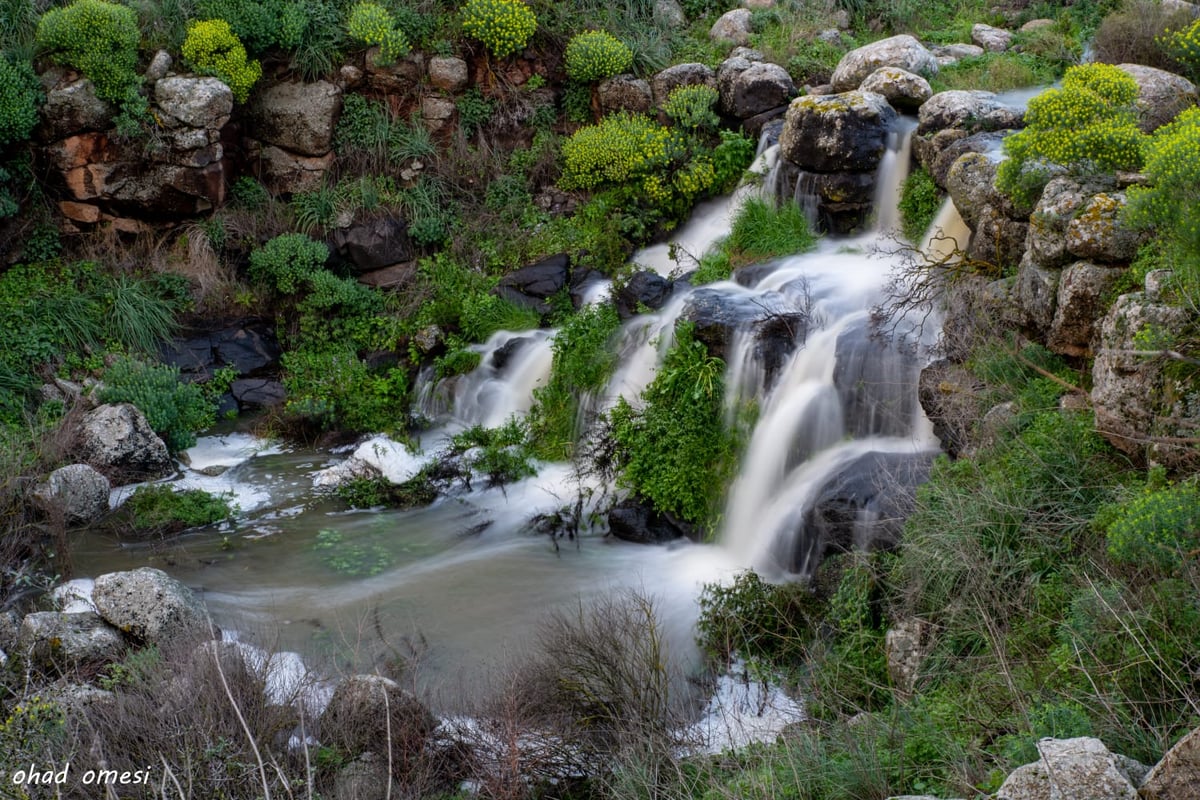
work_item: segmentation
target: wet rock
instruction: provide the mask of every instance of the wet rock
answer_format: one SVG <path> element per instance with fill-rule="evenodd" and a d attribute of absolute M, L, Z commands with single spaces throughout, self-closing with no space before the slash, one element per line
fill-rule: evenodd
<path fill-rule="evenodd" d="M 160 111 L 158 118 L 161 124 L 169 128 L 183 127 L 219 131 L 229 119 L 233 106 L 233 96 L 228 86 L 216 78 L 208 77 L 170 77 L 158 81 L 154 88 L 155 100 Z"/>
<path fill-rule="evenodd" d="M 726 294 L 704 286 L 689 294 L 679 318 L 692 323 L 694 338 L 704 343 L 711 356 L 724 359 L 728 358 L 733 341 L 740 331 L 751 331 L 757 342 L 756 348 L 765 353 L 775 352 L 770 358 L 777 366 L 796 345 L 804 340 L 807 330 L 807 319 L 779 295 L 763 295 L 752 297 Z"/>
<path fill-rule="evenodd" d="M 339 256 L 351 265 L 355 274 L 365 273 L 400 262 L 412 260 L 414 254 L 413 245 L 408 233 L 406 220 L 388 215 L 375 217 L 336 230 L 332 237 L 332 244 Z"/>
<path fill-rule="evenodd" d="M 1057 303 L 1058 287 L 1061 276 L 1061 269 L 1040 266 L 1034 263 L 1027 254 L 1020 264 L 1013 289 L 1013 296 L 1016 306 L 1022 310 L 1022 323 L 1038 334 L 1045 334 L 1053 321 Z"/>
<path fill-rule="evenodd" d="M 114 108 L 96 96 L 94 86 L 90 80 L 82 78 L 65 85 L 47 90 L 45 101 L 39 112 L 41 122 L 38 132 L 39 138 L 48 141 L 59 140 L 81 132 L 107 130 L 116 112 Z"/>
<path fill-rule="evenodd" d="M 645 113 L 653 107 L 653 95 L 649 82 L 629 74 L 621 74 L 608 79 L 600 83 L 597 88 L 597 94 L 602 111 L 607 114 L 619 111 L 627 111 L 633 113 Z"/>
<path fill-rule="evenodd" d="M 243 378 L 232 382 L 230 390 L 240 409 L 244 410 L 265 409 L 276 407 L 285 402 L 287 395 L 285 387 L 277 380 L 262 378 Z"/>
<path fill-rule="evenodd" d="M 991 52 L 1005 52 L 1011 46 L 1013 35 L 1010 31 L 981 23 L 976 23 L 972 29 L 971 36 L 974 43 L 985 50 Z"/>
<path fill-rule="evenodd" d="M 464 89 L 468 84 L 469 79 L 468 64 L 462 59 L 454 57 L 441 57 L 435 56 L 430 58 L 428 66 L 428 73 L 431 85 L 438 89 L 451 92 L 458 92 Z"/>
<path fill-rule="evenodd" d="M 50 612 L 36 612 L 26 616 L 22 622 L 17 643 L 17 651 L 26 656 L 34 667 L 47 671 L 65 671 L 86 667 L 93 667 L 119 660 L 127 645 L 119 630 L 108 624 L 96 614 L 91 612 L 68 613 Z"/>
<path fill-rule="evenodd" d="M 697 542 L 700 538 L 699 533 L 694 526 L 667 513 L 658 511 L 649 500 L 641 498 L 627 498 L 616 505 L 609 511 L 608 518 L 610 535 L 622 540 L 640 544 L 659 544 L 681 538 L 687 538 Z"/>
<path fill-rule="evenodd" d="M 714 24 L 710 30 L 709 37 L 713 42 L 725 44 L 730 43 L 741 46 L 749 45 L 752 33 L 752 12 L 744 7 L 725 12 Z"/>
<path fill-rule="evenodd" d="M 1067 251 L 1074 257 L 1111 263 L 1128 262 L 1134 258 L 1141 240 L 1140 235 L 1123 223 L 1122 217 L 1126 204 L 1126 196 L 1124 192 L 1098 193 L 1089 199 L 1070 221 L 1067 227 L 1065 245 Z"/>
<path fill-rule="evenodd" d="M 651 85 L 654 102 L 659 105 L 666 101 L 672 91 L 682 86 L 705 85 L 716 88 L 716 75 L 713 70 L 704 64 L 696 63 L 685 63 L 672 66 L 659 72 L 651 80 Z"/>
<path fill-rule="evenodd" d="M 167 476 L 174 468 L 167 447 L 150 427 L 141 411 L 130 403 L 101 405 L 84 416 L 79 429 L 77 453 L 81 460 L 110 477 L 116 485 Z"/>
<path fill-rule="evenodd" d="M 61 513 L 67 524 L 72 526 L 85 525 L 97 519 L 108 511 L 111 487 L 108 479 L 94 468 L 85 464 L 72 464 L 53 471 L 45 482 L 35 489 L 34 498 L 41 507 L 51 513 Z"/>
<path fill-rule="evenodd" d="M 1148 773 L 1140 785 L 1140 797 L 1144 800 L 1200 800 L 1200 727 L 1193 730 L 1178 741 Z"/>
<path fill-rule="evenodd" d="M 901 34 L 860 47 L 845 54 L 838 63 L 831 78 L 834 93 L 857 89 L 864 80 L 879 67 L 897 67 L 912 73 L 928 76 L 936 75 L 938 71 L 937 59 L 912 35 Z"/>
<path fill-rule="evenodd" d="M 962 156 L 968 153 L 980 153 L 989 155 L 1000 151 L 1005 134 L 996 132 L 982 132 L 971 134 L 959 129 L 947 129 L 925 137 L 917 136 L 913 137 L 913 149 L 920 163 L 924 166 L 938 186 L 945 189 L 950 168 Z"/>
<path fill-rule="evenodd" d="M 985 208 L 989 207 L 996 199 L 996 191 L 994 187 L 996 164 L 983 154 L 977 153 L 966 153 L 954 162 L 946 176 L 946 188 L 963 221 L 974 231 L 978 227 Z"/>
<path fill-rule="evenodd" d="M 886 144 L 896 113 L 882 95 L 863 92 L 848 92 L 840 94 L 799 97 L 791 103 L 785 119 L 785 126 L 780 138 L 780 150 L 783 157 L 805 170 L 822 172 L 875 170 L 886 148 Z"/>
<path fill-rule="evenodd" d="M 497 293 L 502 297 L 523 307 L 532 308 L 541 313 L 548 313 L 552 310 L 549 299 L 560 293 L 568 284 L 570 276 L 570 259 L 567 253 L 559 253 L 545 258 L 533 264 L 521 268 L 503 277 L 497 286 Z"/>
<path fill-rule="evenodd" d="M 1067 800 L 1086 797 L 1090 800 L 1136 800 L 1137 792 L 1126 774 L 1119 766 L 1114 756 L 1099 739 L 1087 737 L 1071 739 L 1042 739 L 1036 744 L 1040 755 L 1039 761 L 1019 768 L 1009 776 L 996 794 L 996 800 Z"/>
<path fill-rule="evenodd" d="M 332 149 L 333 131 L 342 108 L 342 92 L 338 86 L 323 80 L 310 83 L 287 82 L 273 85 L 256 92 L 249 110 L 255 138 L 298 155 L 312 157 L 325 155 Z"/>
<path fill-rule="evenodd" d="M 1198 99 L 1197 87 L 1192 82 L 1181 76 L 1171 72 L 1137 64 L 1122 64 L 1117 67 L 1138 82 L 1138 96 L 1135 102 L 1138 113 L 1140 130 L 1149 133 L 1166 124 L 1187 108 L 1197 105 Z"/>
<path fill-rule="evenodd" d="M 1011 268 L 1015 268 L 1023 258 L 1028 230 L 1028 223 L 1013 220 L 994 205 L 986 205 L 981 211 L 972 232 L 967 252 L 969 259 L 996 266 L 996 274 L 1011 274 Z"/>
<path fill-rule="evenodd" d="M 785 69 L 775 64 L 746 62 L 747 67 L 738 71 L 733 78 L 727 96 L 721 97 L 721 105 L 726 112 L 739 119 L 746 119 L 767 111 L 784 105 L 797 94 L 797 90 L 790 76 Z"/>
<path fill-rule="evenodd" d="M 946 453 L 955 458 L 966 449 L 971 441 L 974 422 L 980 416 L 983 406 L 982 396 L 985 387 L 974 374 L 964 367 L 944 359 L 931 364 L 920 372 L 918 384 L 918 399 Z"/>
<path fill-rule="evenodd" d="M 617 290 L 616 303 L 619 315 L 623 319 L 627 319 L 640 312 L 642 308 L 656 310 L 662 307 L 672 292 L 673 286 L 671 281 L 652 271 L 643 270 L 633 274 L 627 282 Z"/>
<path fill-rule="evenodd" d="M 918 116 L 919 121 L 918 134 L 925 134 L 950 128 L 964 129 L 970 133 L 986 130 L 990 131 L 1023 127 L 1024 112 L 1004 105 L 993 92 L 974 90 L 952 90 L 935 94 L 921 106 Z"/>
<path fill-rule="evenodd" d="M 1092 355 L 1092 344 L 1100 321 L 1107 309 L 1110 292 L 1125 271 L 1124 267 L 1108 267 L 1084 261 L 1070 265 L 1062 271 L 1058 287 L 1057 305 L 1046 343 L 1050 350 L 1064 355 L 1086 357 Z"/>
<path fill-rule="evenodd" d="M 437 720 L 417 698 L 393 681 L 377 675 L 352 675 L 339 682 L 320 720 L 320 737 L 322 744 L 350 753 L 386 750 L 386 742 L 391 742 L 395 768 L 402 772 L 417 759 L 437 724 Z"/>
<path fill-rule="evenodd" d="M 832 378 L 840 399 L 846 432 L 857 439 L 875 436 L 909 436 L 912 432 L 918 403 L 916 390 L 921 366 L 915 354 L 873 335 L 868 326 L 858 326 L 847 330 L 839 336 L 836 345 L 836 361 Z"/>
<path fill-rule="evenodd" d="M 879 68 L 866 77 L 859 87 L 861 91 L 877 93 L 884 96 L 893 107 L 901 111 L 914 112 L 927 100 L 932 96 L 932 90 L 927 80 L 920 76 L 902 69 L 888 66 Z"/>
<path fill-rule="evenodd" d="M 103 619 L 143 644 L 157 646 L 164 650 L 179 645 L 212 638 L 220 633 L 214 626 L 202 601 L 185 585 L 158 569 L 143 567 L 130 571 L 104 574 L 96 578 L 92 600 Z"/>

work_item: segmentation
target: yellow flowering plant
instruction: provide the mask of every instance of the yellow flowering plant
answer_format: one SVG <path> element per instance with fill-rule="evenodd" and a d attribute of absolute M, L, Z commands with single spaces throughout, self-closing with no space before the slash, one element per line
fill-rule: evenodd
<path fill-rule="evenodd" d="M 626 71 L 630 68 L 633 62 L 633 54 L 629 47 L 612 35 L 604 31 L 594 30 L 575 35 L 567 45 L 564 56 L 567 75 L 573 82 L 586 83 L 603 80 Z"/>
<path fill-rule="evenodd" d="M 522 0 L 469 0 L 461 11 L 462 30 L 468 36 L 484 44 L 492 55 L 500 59 L 524 50 L 537 28 L 537 19 L 535 13 Z"/>
<path fill-rule="evenodd" d="M 129 7 L 104 0 L 77 0 L 69 5 L 48 10 L 39 21 L 35 37 L 38 49 L 50 56 L 52 60 L 77 68 L 93 82 L 98 97 L 111 101 L 121 101 L 129 88 L 137 84 L 138 78 L 136 71 L 137 49 L 140 38 L 136 13 Z"/>
<path fill-rule="evenodd" d="M 245 49 L 226 21 L 218 20 L 194 21 L 189 23 L 187 36 L 181 48 L 183 57 L 198 74 L 214 76 L 231 87 L 235 102 L 245 103 L 251 89 L 262 75 L 261 64 L 256 60 L 249 60 Z"/>

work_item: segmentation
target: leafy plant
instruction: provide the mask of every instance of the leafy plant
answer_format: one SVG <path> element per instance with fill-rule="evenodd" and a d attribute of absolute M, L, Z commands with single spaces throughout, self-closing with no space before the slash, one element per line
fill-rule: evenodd
<path fill-rule="evenodd" d="M 325 349 L 304 349 L 287 352 L 282 356 L 283 382 L 288 394 L 286 411 L 325 427 L 357 432 L 388 432 L 403 429 L 408 419 L 408 379 L 405 370 L 396 367 L 374 371 L 347 346 Z"/>
<path fill-rule="evenodd" d="M 662 106 L 662 110 L 675 125 L 690 131 L 715 131 L 719 124 L 719 119 L 714 109 L 719 95 L 715 88 L 702 84 L 676 87 Z"/>
<path fill-rule="evenodd" d="M 1133 564 L 1152 564 L 1166 571 L 1177 568 L 1200 550 L 1200 492 L 1195 483 L 1188 482 L 1160 488 L 1148 488 L 1140 495 L 1110 509 L 1104 516 L 1111 518 L 1105 527 L 1109 555 L 1116 561 Z"/>
<path fill-rule="evenodd" d="M 804 252 L 815 247 L 816 238 L 810 229 L 802 209 L 796 204 L 785 201 L 779 204 L 759 198 L 749 198 L 734 217 L 726 244 L 739 263 Z"/>
<path fill-rule="evenodd" d="M 40 19 L 36 35 L 37 46 L 54 60 L 77 68 L 93 82 L 98 97 L 115 102 L 121 100 L 129 87 L 139 80 L 136 72 L 137 50 L 140 37 L 135 11 L 126 6 L 104 0 L 76 0 L 69 5 L 48 10 Z"/>
<path fill-rule="evenodd" d="M 102 403 L 132 403 L 142 411 L 151 427 L 164 441 L 171 452 L 178 452 L 195 444 L 196 432 L 210 427 L 215 421 L 215 407 L 205 396 L 200 385 L 180 382 L 178 368 L 161 365 L 151 365 L 130 358 L 121 358 L 106 370 L 102 377 L 103 385 L 96 395 Z"/>
<path fill-rule="evenodd" d="M 409 52 L 409 42 L 403 31 L 398 28 L 390 12 L 376 2 L 357 2 L 351 10 L 347 25 L 347 32 L 350 38 L 368 46 L 376 45 L 380 47 L 380 65 L 392 63 Z"/>
<path fill-rule="evenodd" d="M 273 290 L 282 295 L 293 295 L 306 287 L 306 283 L 321 269 L 328 258 L 328 250 L 324 244 L 313 240 L 302 234 L 283 234 L 272 239 L 251 254 L 249 276 L 252 281 L 269 285 Z"/>
<path fill-rule="evenodd" d="M 495 428 L 473 427 L 454 436 L 448 450 L 453 453 L 470 453 L 465 463 L 468 468 L 487 477 L 489 485 L 493 486 L 506 484 L 536 474 L 529 448 L 529 431 L 523 422 L 513 418 L 502 426 Z"/>
<path fill-rule="evenodd" d="M 929 173 L 921 167 L 912 171 L 902 184 L 899 205 L 902 233 L 910 242 L 919 243 L 932 223 L 942 203 L 940 192 Z"/>
<path fill-rule="evenodd" d="M 10 144 L 27 140 L 38 121 L 38 108 L 43 99 L 41 89 L 31 64 L 24 61 L 13 61 L 0 54 L 0 150 Z"/>
<path fill-rule="evenodd" d="M 213 524 L 231 519 L 237 514 L 237 507 L 226 497 L 215 495 L 201 489 L 190 489 L 176 490 L 169 484 L 148 484 L 137 488 L 122 507 L 129 524 L 137 535 L 158 534 L 162 535 L 174 533 L 190 528 Z"/>
<path fill-rule="evenodd" d="M 707 583 L 703 586 L 698 602 L 700 614 L 697 624 L 697 641 L 708 654 L 723 662 L 735 654 L 747 659 L 759 660 L 774 668 L 789 668 L 803 661 L 823 611 L 823 603 L 813 595 L 810 588 L 800 583 L 771 584 L 764 581 L 752 569 L 737 573 L 731 584 Z"/>
<path fill-rule="evenodd" d="M 245 103 L 251 90 L 262 74 L 261 64 L 256 60 L 249 60 L 246 49 L 225 20 L 217 19 L 189 23 L 187 36 L 182 47 L 183 56 L 199 74 L 214 76 L 229 86 L 237 103 Z"/>
<path fill-rule="evenodd" d="M 495 110 L 495 103 L 484 98 L 477 88 L 473 87 L 458 98 L 455 105 L 459 116 L 459 122 L 465 136 L 470 137 L 477 131 L 483 128 L 492 117 Z"/>
<path fill-rule="evenodd" d="M 627 71 L 633 63 L 633 53 L 622 41 L 603 30 L 592 30 L 575 35 L 567 45 L 564 56 L 567 75 L 570 80 L 580 83 L 589 83 L 602 80 Z"/>
<path fill-rule="evenodd" d="M 537 18 L 533 11 L 521 0 L 468 0 L 461 10 L 461 26 L 464 34 L 484 44 L 492 55 L 498 58 L 504 58 L 523 50 L 537 28 Z"/>

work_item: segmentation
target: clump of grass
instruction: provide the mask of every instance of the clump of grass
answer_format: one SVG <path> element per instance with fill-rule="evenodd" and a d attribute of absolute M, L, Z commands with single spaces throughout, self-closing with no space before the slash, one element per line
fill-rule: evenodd
<path fill-rule="evenodd" d="M 229 497 L 215 495 L 200 489 L 188 489 L 176 491 L 169 483 L 139 486 L 125 503 L 119 517 L 124 524 L 121 528 L 140 538 L 157 535 L 169 535 L 191 528 L 214 524 L 232 519 L 238 510 Z"/>
<path fill-rule="evenodd" d="M 730 233 L 725 243 L 735 264 L 740 266 L 751 261 L 802 253 L 812 249 L 815 245 L 817 237 L 813 234 L 803 211 L 798 205 L 788 202 L 778 204 L 759 198 L 751 198 L 742 207 L 733 221 Z"/>

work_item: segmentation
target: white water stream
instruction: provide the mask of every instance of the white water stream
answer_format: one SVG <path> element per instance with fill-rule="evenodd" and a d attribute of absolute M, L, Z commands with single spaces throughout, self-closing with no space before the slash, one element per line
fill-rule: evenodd
<path fill-rule="evenodd" d="M 499 664 L 526 651 L 543 615 L 613 589 L 636 588 L 654 596 L 674 653 L 689 658 L 701 584 L 726 579 L 750 565 L 769 575 L 808 571 L 820 546 L 804 523 L 831 485 L 868 455 L 903 456 L 927 452 L 937 444 L 915 400 L 918 359 L 891 343 L 870 339 L 866 318 L 895 262 L 873 252 L 877 233 L 853 239 L 823 239 L 814 253 L 786 258 L 703 290 L 771 310 L 765 318 L 802 318 L 786 353 L 771 362 L 758 327 L 741 330 L 728 347 L 730 406 L 754 398 L 760 411 L 737 479 L 730 490 L 720 544 L 651 547 L 629 544 L 596 534 L 557 544 L 535 531 L 531 519 L 571 504 L 579 488 L 566 464 L 547 464 L 533 477 L 501 489 L 478 489 L 411 511 L 346 511 L 314 490 L 314 478 L 348 455 L 264 444 L 240 434 L 206 436 L 192 451 L 181 483 L 230 492 L 243 511 L 236 523 L 156 544 L 118 542 L 96 535 L 86 536 L 75 549 L 77 570 L 88 575 L 145 565 L 159 566 L 202 592 L 219 623 L 264 646 L 302 652 L 306 658 L 364 670 L 405 650 L 408 642 L 424 642 L 419 678 L 448 713 L 473 694 Z M 494 426 L 531 409 L 534 392 L 550 375 L 553 330 L 501 333 L 477 348 L 482 360 L 477 370 L 452 382 L 421 387 L 419 405 L 438 425 L 422 439 L 428 451 L 453 431 L 475 424 Z M 636 316 L 619 335 L 620 364 L 608 387 L 590 406 L 602 411 L 622 395 L 633 402 L 652 378 L 692 290 L 682 290 L 659 313 Z M 753 187 L 701 206 L 679 235 L 687 251 L 696 257 L 728 231 L 730 216 Z M 881 225 L 894 225 L 895 194 L 908 166 L 908 127 L 890 150 L 879 181 Z M 676 269 L 664 244 L 637 253 L 633 260 L 666 275 Z M 760 154 L 757 169 L 774 185 L 774 150 Z M 414 470 L 421 456 L 382 447 L 406 470 Z M 607 290 L 597 286 L 590 299 L 600 303 Z"/>

